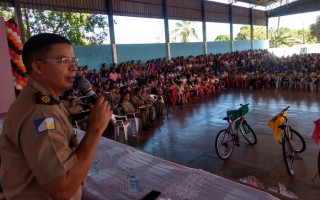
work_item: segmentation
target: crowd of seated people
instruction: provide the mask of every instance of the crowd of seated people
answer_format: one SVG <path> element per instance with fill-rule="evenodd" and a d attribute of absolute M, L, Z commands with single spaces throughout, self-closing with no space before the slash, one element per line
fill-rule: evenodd
<path fill-rule="evenodd" d="M 134 114 L 141 118 L 142 124 L 146 130 L 151 126 L 149 122 L 155 120 L 163 115 L 164 109 L 164 104 L 173 106 L 186 104 L 198 101 L 201 97 L 218 94 L 225 88 L 247 88 L 251 90 L 263 88 L 292 89 L 309 89 L 317 92 L 320 78 L 320 54 L 295 55 L 288 57 L 277 57 L 266 50 L 247 50 L 249 51 L 235 52 L 223 54 L 191 56 L 187 58 L 182 57 L 172 58 L 171 60 L 159 59 L 148 61 L 143 65 L 140 60 L 136 64 L 134 60 L 119 64 L 115 64 L 110 68 L 104 63 L 101 68 L 99 74 L 96 69 L 90 72 L 87 65 L 84 68 L 78 67 L 77 77 L 85 77 L 91 84 L 93 89 L 100 96 L 104 96 L 118 113 L 120 108 L 124 114 Z M 78 105 L 80 103 L 76 97 L 80 97 L 81 93 L 78 88 L 75 81 L 74 87 L 67 97 L 66 102 L 71 99 L 75 99 Z"/>

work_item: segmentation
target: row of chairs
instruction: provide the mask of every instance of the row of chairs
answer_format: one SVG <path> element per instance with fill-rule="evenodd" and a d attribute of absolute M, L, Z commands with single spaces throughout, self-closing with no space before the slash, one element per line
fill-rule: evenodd
<path fill-rule="evenodd" d="M 282 82 L 282 77 L 279 77 L 274 83 L 274 85 L 270 85 L 270 79 L 265 79 L 258 81 L 256 81 L 254 87 L 256 88 L 260 88 L 260 86 L 267 88 L 274 86 L 275 89 L 281 89 L 279 88 L 289 89 L 289 90 L 293 89 L 298 90 L 296 89 L 305 90 L 316 91 L 317 89 L 317 85 L 315 84 L 317 80 L 316 78 L 313 78 L 311 82 L 307 82 L 304 78 L 301 78 L 300 81 L 293 80 L 291 77 L 286 81 Z M 250 85 L 250 79 L 249 77 L 244 81 L 239 78 L 235 80 L 235 87 L 239 88 L 242 87 L 248 88 Z"/>
<path fill-rule="evenodd" d="M 298 90 L 297 89 L 303 90 L 303 89 L 312 91 L 316 91 L 317 89 L 317 85 L 315 83 L 317 79 L 315 78 L 313 78 L 311 82 L 306 82 L 304 78 L 301 78 L 300 81 L 291 80 L 293 79 L 291 78 L 290 77 L 288 82 L 283 82 L 283 86 L 285 90 L 287 87 L 289 90 L 292 89 Z M 279 88 L 279 82 L 281 82 L 281 78 L 280 78 L 276 87 Z"/>
<path fill-rule="evenodd" d="M 120 129 L 123 129 L 124 131 L 125 136 L 125 140 L 128 140 L 128 136 L 129 132 L 131 135 L 132 131 L 131 132 L 132 128 L 131 125 L 134 121 L 136 132 L 137 132 L 142 129 L 142 123 L 140 118 L 135 115 L 137 114 L 133 113 L 127 113 L 125 114 L 122 110 L 120 106 L 120 104 L 117 104 L 113 106 L 113 112 L 118 114 L 112 114 L 111 121 L 114 127 L 114 130 L 115 140 L 117 136 L 119 136 Z M 164 103 L 164 101 L 163 97 L 159 95 L 159 96 L 151 94 L 150 95 L 154 100 L 154 102 L 157 101 Z M 153 112 L 154 116 L 151 118 L 156 119 L 156 112 Z"/>

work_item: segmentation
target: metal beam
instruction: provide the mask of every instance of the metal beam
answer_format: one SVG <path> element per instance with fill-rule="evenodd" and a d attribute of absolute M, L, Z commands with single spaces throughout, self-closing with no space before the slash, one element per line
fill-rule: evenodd
<path fill-rule="evenodd" d="M 276 8 L 269 11 L 269 17 L 275 17 L 288 15 L 304 13 L 309 12 L 320 11 L 320 1 L 318 0 L 297 0 L 299 1 L 295 1 L 289 4 L 284 5 Z"/>
<path fill-rule="evenodd" d="M 237 1 L 246 3 L 256 5 L 263 6 L 267 6 L 274 3 L 280 1 L 278 0 L 237 0 Z"/>

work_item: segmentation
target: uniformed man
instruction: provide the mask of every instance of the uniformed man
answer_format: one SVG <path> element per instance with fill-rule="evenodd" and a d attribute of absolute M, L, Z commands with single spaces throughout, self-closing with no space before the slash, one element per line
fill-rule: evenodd
<path fill-rule="evenodd" d="M 130 92 L 126 91 L 127 92 L 124 92 L 123 100 L 121 104 L 121 107 L 124 113 L 128 115 L 133 114 L 135 115 L 135 117 L 141 118 L 143 128 L 145 129 L 149 129 L 150 128 L 148 124 L 147 126 L 147 121 L 148 113 L 143 111 L 140 111 L 137 109 L 135 107 L 131 102 L 130 99 Z"/>
<path fill-rule="evenodd" d="M 69 107 L 67 107 L 68 112 L 70 116 L 72 115 L 83 111 L 83 108 L 79 105 L 76 104 L 76 99 L 72 98 L 70 98 L 69 103 Z"/>
<path fill-rule="evenodd" d="M 70 117 L 70 118 L 72 122 L 72 116 L 83 111 L 83 108 L 79 105 L 76 104 L 76 100 L 73 98 L 70 99 L 69 107 L 67 107 L 68 115 L 69 113 Z M 78 123 L 81 125 L 81 130 L 86 130 L 87 122 L 87 117 L 83 117 L 83 119 L 78 119 L 77 122 Z"/>
<path fill-rule="evenodd" d="M 152 115 L 154 111 L 154 106 L 152 110 L 151 105 L 146 103 L 145 102 L 141 95 L 141 88 L 139 87 L 135 87 L 134 89 L 134 93 L 131 98 L 131 101 L 134 106 L 140 110 L 140 111 L 148 116 L 148 119 L 152 119 Z"/>
<path fill-rule="evenodd" d="M 6 199 L 42 200 L 49 199 L 81 199 L 82 189 L 81 185 L 83 184 L 91 165 L 96 147 L 101 136 L 109 122 L 111 116 L 110 105 L 102 98 L 98 98 L 91 112 L 90 119 L 90 125 L 80 144 L 78 145 L 71 125 L 66 115 L 67 111 L 57 98 L 64 92 L 71 88 L 76 73 L 78 61 L 74 56 L 70 40 L 58 35 L 49 33 L 43 33 L 30 38 L 24 46 L 22 53 L 22 59 L 29 75 L 27 85 L 12 105 L 5 117 L 0 144 L 1 167 L 0 172 L 0 180 Z"/>
<path fill-rule="evenodd" d="M 139 87 L 135 87 L 134 89 L 134 93 L 131 98 L 131 101 L 133 105 L 137 108 L 145 107 L 145 103 L 143 99 L 141 97 L 141 88 Z"/>
<path fill-rule="evenodd" d="M 119 103 L 121 95 L 120 97 L 120 95 L 117 87 L 113 85 L 111 87 L 111 91 L 106 95 L 107 101 L 108 99 L 109 104 L 113 105 L 113 106 Z"/>
<path fill-rule="evenodd" d="M 146 104 L 150 104 L 153 106 L 149 107 L 149 110 L 151 118 L 152 119 L 154 120 L 154 115 L 157 115 L 155 116 L 159 117 L 163 114 L 164 106 L 164 102 L 160 101 L 161 100 L 156 100 L 147 93 L 147 91 L 146 87 L 143 86 L 141 96 L 145 103 Z M 158 97 L 159 99 L 161 98 L 159 97 Z"/>
<path fill-rule="evenodd" d="M 140 93 L 140 98 L 144 101 L 144 105 L 148 108 L 149 114 L 149 119 L 154 120 L 155 120 L 157 112 L 156 114 L 156 111 L 154 103 L 153 105 L 154 98 L 151 97 L 147 92 L 147 88 L 144 86 L 142 86 L 142 91 Z"/>

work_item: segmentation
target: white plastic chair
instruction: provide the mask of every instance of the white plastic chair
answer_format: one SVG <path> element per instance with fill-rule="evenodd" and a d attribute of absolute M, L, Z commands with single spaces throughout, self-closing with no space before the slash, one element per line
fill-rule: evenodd
<path fill-rule="evenodd" d="M 128 117 L 129 121 L 130 119 L 134 120 L 136 129 L 136 133 L 137 132 L 142 129 L 142 123 L 140 118 L 136 117 L 135 113 L 126 113 Z M 129 117 L 132 116 L 134 117 Z"/>
<path fill-rule="evenodd" d="M 130 125 L 133 120 L 135 122 L 136 132 L 138 132 L 141 127 L 142 130 L 142 124 L 141 119 L 135 116 L 135 113 L 124 113 L 120 106 L 117 106 L 116 110 L 119 115 L 128 115 L 126 116 L 128 120 L 130 123 Z M 130 117 L 131 116 L 133 117 Z"/>
<path fill-rule="evenodd" d="M 128 132 L 132 133 L 131 132 L 131 124 L 127 117 L 125 116 L 121 116 L 113 114 L 112 113 L 111 120 L 112 123 L 114 127 L 115 140 L 117 135 L 119 136 L 120 128 L 123 128 L 125 136 L 125 140 L 129 139 L 128 138 Z M 121 118 L 125 120 L 123 120 L 117 119 L 117 118 Z"/>
<path fill-rule="evenodd" d="M 313 77 L 311 82 L 305 82 L 305 89 L 308 90 L 308 85 L 309 87 L 311 92 L 312 92 L 315 86 L 314 82 L 317 80 L 314 78 Z"/>
<path fill-rule="evenodd" d="M 277 80 L 275 81 L 275 85 L 276 89 L 279 89 L 281 85 L 281 83 L 282 77 L 281 77 L 277 78 Z"/>
<path fill-rule="evenodd" d="M 294 80 L 293 79 L 291 76 L 289 79 L 289 90 L 294 89 L 296 90 L 297 88 L 297 82 Z"/>

